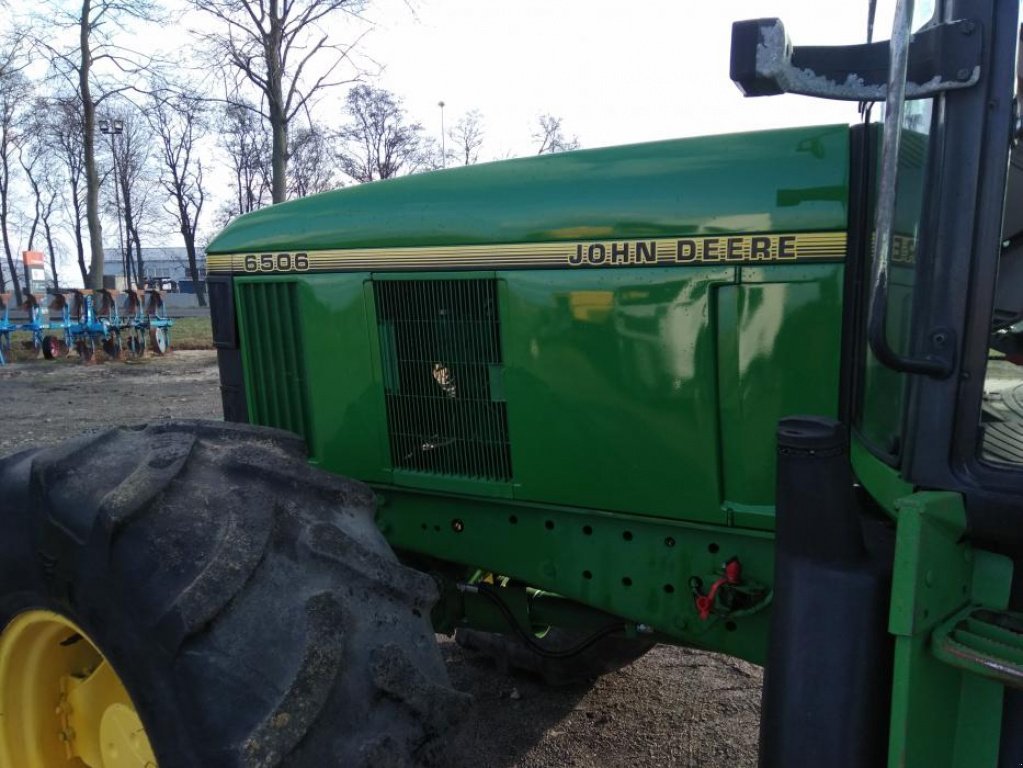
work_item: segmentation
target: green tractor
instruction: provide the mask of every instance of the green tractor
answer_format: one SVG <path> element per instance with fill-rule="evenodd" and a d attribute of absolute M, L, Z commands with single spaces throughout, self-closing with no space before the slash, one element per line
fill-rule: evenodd
<path fill-rule="evenodd" d="M 600 673 L 665 642 L 713 650 L 765 665 L 760 766 L 1005 768 L 1023 763 L 1023 381 L 1013 364 L 1023 349 L 1023 157 L 1011 148 L 1022 132 L 1016 81 L 1019 0 L 949 0 L 914 15 L 912 0 L 899 0 L 891 41 L 839 48 L 793 47 L 776 18 L 735 24 L 730 74 L 749 97 L 791 92 L 864 103 L 864 124 L 788 129 L 590 150 L 468 167 L 349 188 L 260 210 L 237 219 L 210 244 L 207 271 L 226 422 L 170 422 L 93 434 L 0 461 L 0 767 L 399 766 L 444 762 L 445 735 L 470 705 L 448 682 L 435 631 L 559 681 Z M 870 122 L 873 103 L 884 102 L 883 122 Z"/>

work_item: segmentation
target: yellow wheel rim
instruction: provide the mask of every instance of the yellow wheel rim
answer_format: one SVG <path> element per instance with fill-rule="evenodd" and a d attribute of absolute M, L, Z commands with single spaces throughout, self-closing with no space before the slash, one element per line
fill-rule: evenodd
<path fill-rule="evenodd" d="M 62 766 L 97 768 L 156 768 L 157 764 L 141 720 L 120 678 L 85 632 L 70 620 L 52 611 L 32 610 L 17 615 L 0 633 L 0 768 L 55 768 Z"/>

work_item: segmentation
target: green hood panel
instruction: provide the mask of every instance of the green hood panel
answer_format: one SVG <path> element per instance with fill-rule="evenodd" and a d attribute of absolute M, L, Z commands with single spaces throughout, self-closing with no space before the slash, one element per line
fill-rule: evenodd
<path fill-rule="evenodd" d="M 457 168 L 350 187 L 261 209 L 232 221 L 209 245 L 208 254 L 270 251 L 441 246 L 784 231 L 795 232 L 842 230 L 847 226 L 848 126 L 836 125 L 684 139 L 564 153 Z"/>

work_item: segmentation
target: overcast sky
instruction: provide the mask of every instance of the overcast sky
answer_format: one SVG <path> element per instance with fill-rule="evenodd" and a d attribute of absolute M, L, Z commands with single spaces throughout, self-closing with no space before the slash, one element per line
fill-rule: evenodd
<path fill-rule="evenodd" d="M 707 3 L 678 0 L 515 0 L 416 0 L 412 10 L 401 0 L 377 0 L 367 14 L 376 23 L 363 48 L 386 67 L 379 81 L 403 96 L 410 111 L 436 134 L 440 135 L 438 101 L 444 100 L 448 126 L 468 109 L 477 108 L 485 115 L 486 133 L 485 156 L 529 153 L 536 116 L 546 111 L 562 117 L 565 125 L 586 147 L 791 125 L 856 121 L 855 106 L 793 96 L 744 99 L 728 77 L 731 22 L 739 19 L 776 16 L 783 19 L 795 44 L 846 44 L 865 40 L 867 2 L 820 3 L 803 0 L 729 0 Z M 878 37 L 888 38 L 883 7 L 879 12 Z"/>

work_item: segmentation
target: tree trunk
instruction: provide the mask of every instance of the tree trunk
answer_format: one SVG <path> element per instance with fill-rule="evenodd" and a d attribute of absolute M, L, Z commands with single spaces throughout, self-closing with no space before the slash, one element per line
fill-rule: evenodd
<path fill-rule="evenodd" d="M 79 216 L 76 225 L 76 236 L 75 240 L 77 255 L 77 260 L 80 270 L 83 286 L 89 286 L 88 268 L 85 259 L 84 243 L 81 234 L 81 217 Z"/>
<path fill-rule="evenodd" d="M 199 306 L 206 307 L 207 305 L 205 283 L 199 279 L 194 233 L 183 228 L 182 233 L 184 237 L 186 247 L 189 271 L 195 290 Z"/>
<path fill-rule="evenodd" d="M 80 191 L 76 183 L 72 180 L 71 184 L 72 190 L 72 204 L 74 235 L 77 259 L 81 274 L 83 287 L 88 287 L 88 269 L 86 265 L 84 243 L 82 235 L 82 228 L 83 220 L 81 206 Z"/>
<path fill-rule="evenodd" d="M 141 287 L 135 278 L 133 271 L 133 260 L 131 256 L 130 243 L 126 249 L 126 243 L 121 239 L 119 246 L 121 252 L 122 270 L 127 288 L 137 287 Z"/>
<path fill-rule="evenodd" d="M 103 289 L 103 245 L 101 224 L 99 210 L 99 192 L 100 182 L 95 155 L 95 107 L 91 96 L 90 77 L 91 65 L 90 30 L 91 0 L 83 0 L 80 22 L 80 42 L 81 64 L 79 70 L 79 86 L 82 102 L 84 157 L 86 189 L 86 212 L 89 234 L 91 260 L 87 286 L 96 289 Z"/>
<path fill-rule="evenodd" d="M 140 238 L 137 228 L 133 222 L 128 231 L 128 236 L 133 243 L 136 255 L 137 273 L 138 280 L 140 287 L 145 284 L 146 276 Z"/>
<path fill-rule="evenodd" d="M 244 187 L 242 179 L 243 177 L 239 166 L 236 170 L 236 181 L 238 200 L 238 215 L 245 213 L 244 196 Z"/>
<path fill-rule="evenodd" d="M 204 281 L 200 281 L 197 263 L 197 256 L 195 246 L 195 230 L 196 224 L 192 220 L 185 202 L 181 184 L 175 177 L 177 183 L 174 193 L 178 207 L 180 230 L 185 243 L 189 273 L 195 290 L 199 306 L 203 307 L 207 306 L 205 286 Z"/>
<path fill-rule="evenodd" d="M 123 167 L 119 168 L 115 160 L 115 190 L 120 189 L 120 203 L 123 207 L 119 212 L 122 217 L 124 228 L 124 237 L 127 248 L 127 259 L 130 265 L 132 259 L 131 255 L 133 244 L 135 252 L 135 274 L 139 288 L 144 288 L 145 278 L 144 264 L 139 236 L 133 209 L 132 191 L 127 178 L 128 170 Z M 115 146 L 112 142 L 112 150 Z"/>
<path fill-rule="evenodd" d="M 16 304 L 20 305 L 22 301 L 21 294 L 21 286 L 17 268 L 12 253 L 8 232 L 8 218 L 6 210 L 0 214 L 0 226 L 6 258 L 9 269 Z M 6 202 L 3 207 L 6 208 Z"/>
<path fill-rule="evenodd" d="M 55 251 L 50 222 L 48 216 L 43 219 L 44 232 L 48 250 L 50 255 L 50 261 L 54 292 L 59 291 L 59 283 Z"/>
<path fill-rule="evenodd" d="M 272 138 L 271 160 L 272 178 L 272 204 L 286 201 L 286 181 L 288 153 L 287 138 L 287 118 L 283 90 L 283 74 L 281 62 L 281 51 L 283 31 L 277 0 L 270 0 L 270 30 L 265 53 L 267 66 L 268 106 Z"/>
<path fill-rule="evenodd" d="M 0 230 L 5 254 L 13 287 L 16 305 L 20 305 L 22 301 L 19 274 L 13 256 L 9 235 L 9 220 L 10 186 L 9 159 L 6 146 L 3 146 L 0 161 L 4 180 L 3 187 L 0 191 Z"/>
<path fill-rule="evenodd" d="M 26 250 L 32 251 L 41 216 L 41 212 L 42 204 L 40 187 L 37 178 L 34 177 L 28 167 L 23 166 L 28 180 L 34 196 L 34 214 L 29 231 Z"/>
<path fill-rule="evenodd" d="M 271 106 L 270 111 L 272 135 L 272 202 L 275 204 L 286 201 L 286 193 L 287 153 L 287 127 L 285 119 L 280 109 Z"/>

